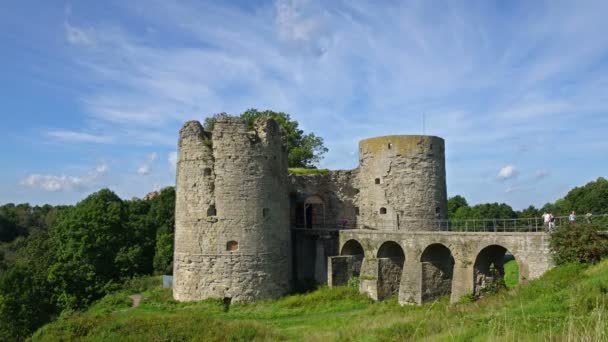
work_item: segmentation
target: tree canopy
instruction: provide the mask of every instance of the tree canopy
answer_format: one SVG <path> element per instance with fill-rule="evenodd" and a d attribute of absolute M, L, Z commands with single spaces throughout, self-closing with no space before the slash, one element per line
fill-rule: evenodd
<path fill-rule="evenodd" d="M 323 158 L 323 156 L 328 150 L 324 145 L 324 139 L 312 133 L 305 134 L 303 130 L 299 129 L 299 124 L 296 120 L 292 120 L 289 114 L 282 112 L 276 112 L 268 110 L 262 111 L 255 109 L 249 109 L 240 115 L 250 128 L 253 128 L 254 122 L 259 118 L 271 118 L 277 121 L 278 125 L 282 128 L 286 140 L 288 155 L 288 166 L 294 168 L 315 168 L 317 163 Z M 217 117 L 225 114 L 217 114 L 212 117 L 207 118 L 204 123 L 205 129 L 212 131 Z"/>

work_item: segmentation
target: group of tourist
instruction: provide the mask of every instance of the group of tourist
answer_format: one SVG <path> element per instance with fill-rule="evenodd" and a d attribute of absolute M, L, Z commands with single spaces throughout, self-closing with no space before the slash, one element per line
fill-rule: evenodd
<path fill-rule="evenodd" d="M 555 218 L 551 212 L 545 212 L 542 216 L 544 223 L 547 228 L 549 232 L 553 232 L 555 228 Z M 569 223 L 573 225 L 576 224 L 577 217 L 575 211 L 572 211 L 568 217 L 568 219 Z M 590 223 L 592 214 L 588 212 L 585 216 L 588 223 Z"/>

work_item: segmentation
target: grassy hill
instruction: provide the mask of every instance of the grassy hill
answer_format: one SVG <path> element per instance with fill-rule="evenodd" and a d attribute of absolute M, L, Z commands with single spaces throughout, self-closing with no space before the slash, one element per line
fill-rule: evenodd
<path fill-rule="evenodd" d="M 472 302 L 449 305 L 446 298 L 424 306 L 399 306 L 394 299 L 374 303 L 350 287 L 323 288 L 308 294 L 291 296 L 278 300 L 234 305 L 226 312 L 218 299 L 192 303 L 179 303 L 172 300 L 170 290 L 161 289 L 158 277 L 137 279 L 124 290 L 107 296 L 84 312 L 64 317 L 40 329 L 33 337 L 33 341 L 83 340 L 88 341 L 237 341 L 242 340 L 371 341 L 420 340 L 446 341 L 497 340 L 511 341 L 518 340 L 583 340 L 596 341 L 608 339 L 608 259 L 591 267 L 574 264 L 561 266 L 552 270 L 539 279 Z M 143 297 L 140 305 L 134 308 L 128 295 L 140 292 Z"/>

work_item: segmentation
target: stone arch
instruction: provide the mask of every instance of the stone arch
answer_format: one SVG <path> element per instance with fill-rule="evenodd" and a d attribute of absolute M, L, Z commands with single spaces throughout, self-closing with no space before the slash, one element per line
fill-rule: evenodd
<path fill-rule="evenodd" d="M 405 254 L 403 248 L 397 243 L 393 241 L 385 241 L 380 247 L 377 253 L 378 267 L 377 298 L 380 300 L 388 297 L 399 292 L 400 285 L 405 259 Z"/>
<path fill-rule="evenodd" d="M 304 201 L 304 223 L 306 228 L 317 228 L 325 226 L 325 203 L 320 195 L 315 194 L 307 197 Z"/>
<path fill-rule="evenodd" d="M 364 254 L 364 250 L 362 246 L 357 240 L 353 239 L 352 239 L 350 240 L 349 240 L 342 246 L 340 254 L 342 256 L 354 256 L 361 255 L 362 258 Z"/>
<path fill-rule="evenodd" d="M 354 239 L 346 241 L 342 247 L 340 252 L 340 256 L 344 258 L 346 276 L 347 280 L 353 277 L 360 277 L 361 269 L 364 257 L 364 250 L 360 242 Z"/>
<path fill-rule="evenodd" d="M 504 265 L 506 260 L 511 259 L 515 259 L 520 270 L 521 262 L 506 246 L 495 244 L 491 244 L 483 247 L 477 252 L 473 270 L 473 292 L 476 297 L 482 296 L 484 292 L 493 291 L 505 287 L 505 280 L 504 282 L 505 272 Z M 522 279 L 521 274 L 518 279 Z"/>
<path fill-rule="evenodd" d="M 455 261 L 450 249 L 441 243 L 433 243 L 425 248 L 420 258 L 422 275 L 421 280 L 421 294 L 422 303 L 430 301 L 451 294 L 452 281 Z"/>

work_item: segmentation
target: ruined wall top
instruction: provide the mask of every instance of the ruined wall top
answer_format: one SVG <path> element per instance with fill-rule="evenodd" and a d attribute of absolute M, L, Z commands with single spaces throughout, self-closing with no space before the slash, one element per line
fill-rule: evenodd
<path fill-rule="evenodd" d="M 359 145 L 361 150 L 375 155 L 380 154 L 390 149 L 393 155 L 411 155 L 421 153 L 432 153 L 433 149 L 433 143 L 436 144 L 435 148 L 444 149 L 444 139 L 436 136 L 422 135 L 389 135 L 360 140 Z"/>
<path fill-rule="evenodd" d="M 212 138 L 220 138 L 224 135 L 244 134 L 248 135 L 252 144 L 259 142 L 263 142 L 267 144 L 274 143 L 285 145 L 282 130 L 276 121 L 271 118 L 259 118 L 254 122 L 253 127 L 248 127 L 247 123 L 242 119 L 238 117 L 226 115 L 221 115 L 216 117 L 213 129 L 210 131 L 206 131 L 199 121 L 194 120 L 186 122 L 180 130 L 180 146 L 182 141 L 203 141 L 208 140 L 210 145 Z"/>

